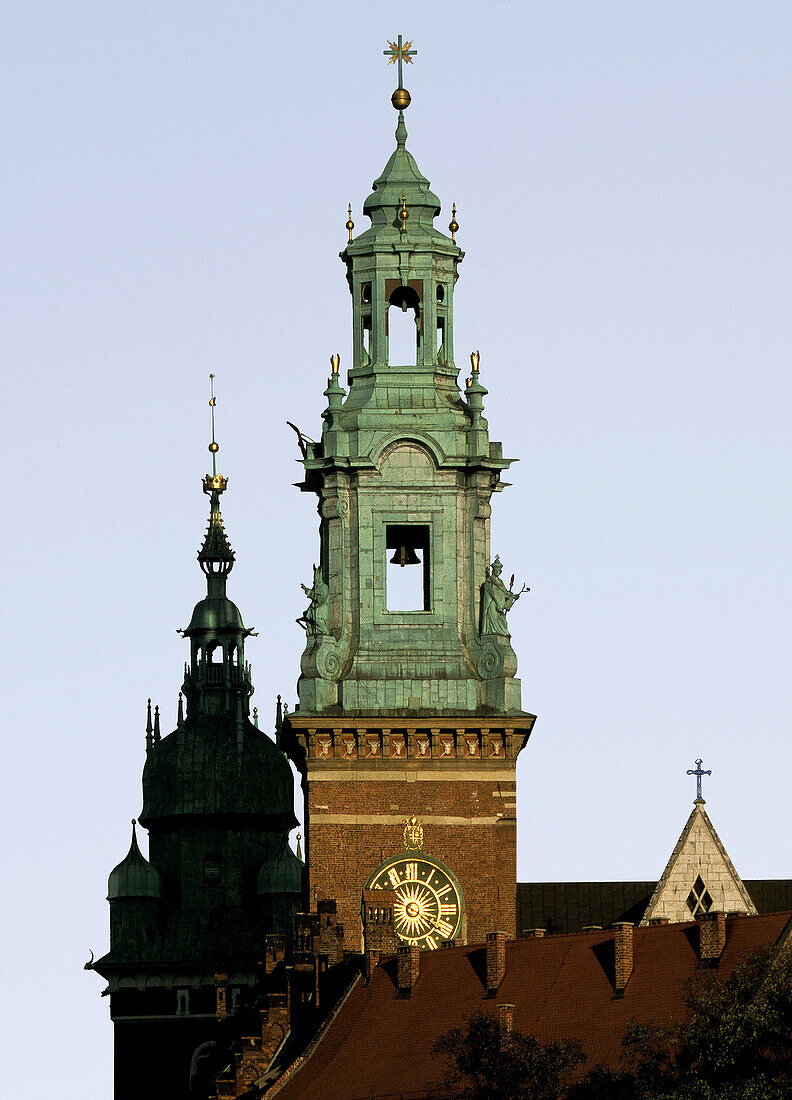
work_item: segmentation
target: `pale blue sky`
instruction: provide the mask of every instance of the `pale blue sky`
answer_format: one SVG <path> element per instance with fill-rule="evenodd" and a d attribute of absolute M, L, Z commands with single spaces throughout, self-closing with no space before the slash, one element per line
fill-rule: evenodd
<path fill-rule="evenodd" d="M 294 625 L 317 552 L 315 505 L 291 486 L 300 476 L 289 418 L 317 437 L 330 352 L 349 365 L 350 303 L 341 262 L 347 202 L 362 227 L 361 204 L 393 148 L 392 72 L 381 57 L 386 39 L 403 32 L 420 50 L 407 78 L 409 147 L 443 203 L 442 227 L 456 201 L 464 259 L 455 298 L 457 365 L 479 347 L 491 433 L 518 462 L 493 510 L 493 549 L 532 590 L 510 615 L 526 707 L 540 716 L 519 770 L 521 879 L 651 878 L 660 874 L 687 815 L 695 788 L 684 772 L 703 756 L 708 811 L 744 877 L 792 877 L 789 740 L 792 709 L 790 459 L 792 5 L 786 3 L 624 2 L 355 3 L 171 2 L 23 3 L 0 3 L 2 347 L 6 480 L 3 837 L 7 1006 L 4 1094 L 108 1100 L 113 1042 L 101 981 L 81 964 L 107 946 L 106 876 L 128 848 L 129 819 L 139 812 L 146 697 L 153 697 L 172 726 L 186 645 L 176 635 L 204 588 L 194 557 L 206 524 L 207 373 L 217 374 L 220 469 L 231 479 L 223 511 L 237 561 L 229 592 L 259 636 L 249 643 L 258 706 L 268 721 L 277 691 L 293 704 L 303 633 Z"/>

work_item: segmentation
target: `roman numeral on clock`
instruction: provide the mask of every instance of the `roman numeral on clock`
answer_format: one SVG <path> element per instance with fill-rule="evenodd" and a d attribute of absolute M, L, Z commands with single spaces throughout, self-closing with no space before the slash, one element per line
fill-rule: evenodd
<path fill-rule="evenodd" d="M 442 918 L 437 920 L 435 925 L 439 933 L 445 937 L 449 937 L 453 930 L 453 926 Z"/>
<path fill-rule="evenodd" d="M 399 872 L 395 868 L 391 868 L 388 872 L 388 876 L 393 886 L 396 886 L 400 884 Z"/>
<path fill-rule="evenodd" d="M 405 877 L 405 881 L 417 881 L 418 877 L 418 866 L 416 862 L 409 862 L 406 864 Z"/>
<path fill-rule="evenodd" d="M 457 908 L 455 904 L 440 904 L 440 914 L 448 916 L 451 915 L 456 915 L 457 911 Z"/>

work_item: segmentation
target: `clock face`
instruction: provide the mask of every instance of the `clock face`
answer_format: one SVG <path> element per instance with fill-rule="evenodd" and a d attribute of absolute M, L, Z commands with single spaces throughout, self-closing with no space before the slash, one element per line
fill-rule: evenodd
<path fill-rule="evenodd" d="M 439 947 L 443 942 L 456 937 L 461 926 L 463 907 L 461 890 L 453 874 L 438 861 L 421 851 L 407 851 L 386 861 L 375 871 L 366 884 L 368 889 L 386 889 L 394 891 L 397 898 L 393 913 L 396 932 L 405 943 L 432 949 Z"/>

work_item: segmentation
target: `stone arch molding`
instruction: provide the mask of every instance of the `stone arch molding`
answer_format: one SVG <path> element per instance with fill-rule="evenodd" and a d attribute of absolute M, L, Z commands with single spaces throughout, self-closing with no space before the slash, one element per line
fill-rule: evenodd
<path fill-rule="evenodd" d="M 394 432 L 385 437 L 371 453 L 372 460 L 379 470 L 391 455 L 401 447 L 411 447 L 425 453 L 427 458 L 438 468 L 444 464 L 446 456 L 433 437 L 425 433 L 419 432 L 412 432 L 408 435 Z"/>

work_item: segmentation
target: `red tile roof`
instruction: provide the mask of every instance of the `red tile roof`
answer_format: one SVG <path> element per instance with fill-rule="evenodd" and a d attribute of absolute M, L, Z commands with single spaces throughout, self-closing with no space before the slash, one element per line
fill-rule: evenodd
<path fill-rule="evenodd" d="M 506 949 L 506 974 L 494 998 L 486 995 L 486 947 L 474 945 L 421 953 L 420 976 L 408 1000 L 396 997 L 396 958 L 389 958 L 376 968 L 368 985 L 358 983 L 307 1061 L 279 1089 L 268 1094 L 282 1100 L 390 1100 L 424 1097 L 430 1085 L 442 1076 L 443 1066 L 431 1057 L 435 1039 L 479 1010 L 497 1014 L 499 1003 L 514 1004 L 514 1027 L 541 1040 L 578 1039 L 588 1055 L 588 1068 L 600 1062 L 615 1065 L 621 1052 L 621 1038 L 630 1020 L 670 1022 L 684 1015 L 683 984 L 697 970 L 699 930 L 695 922 L 634 929 L 634 969 L 621 999 L 613 995 L 613 931 L 598 931 L 510 941 Z M 792 917 L 791 912 L 727 920 L 727 941 L 717 969 L 724 977 L 760 946 L 776 943 Z"/>

